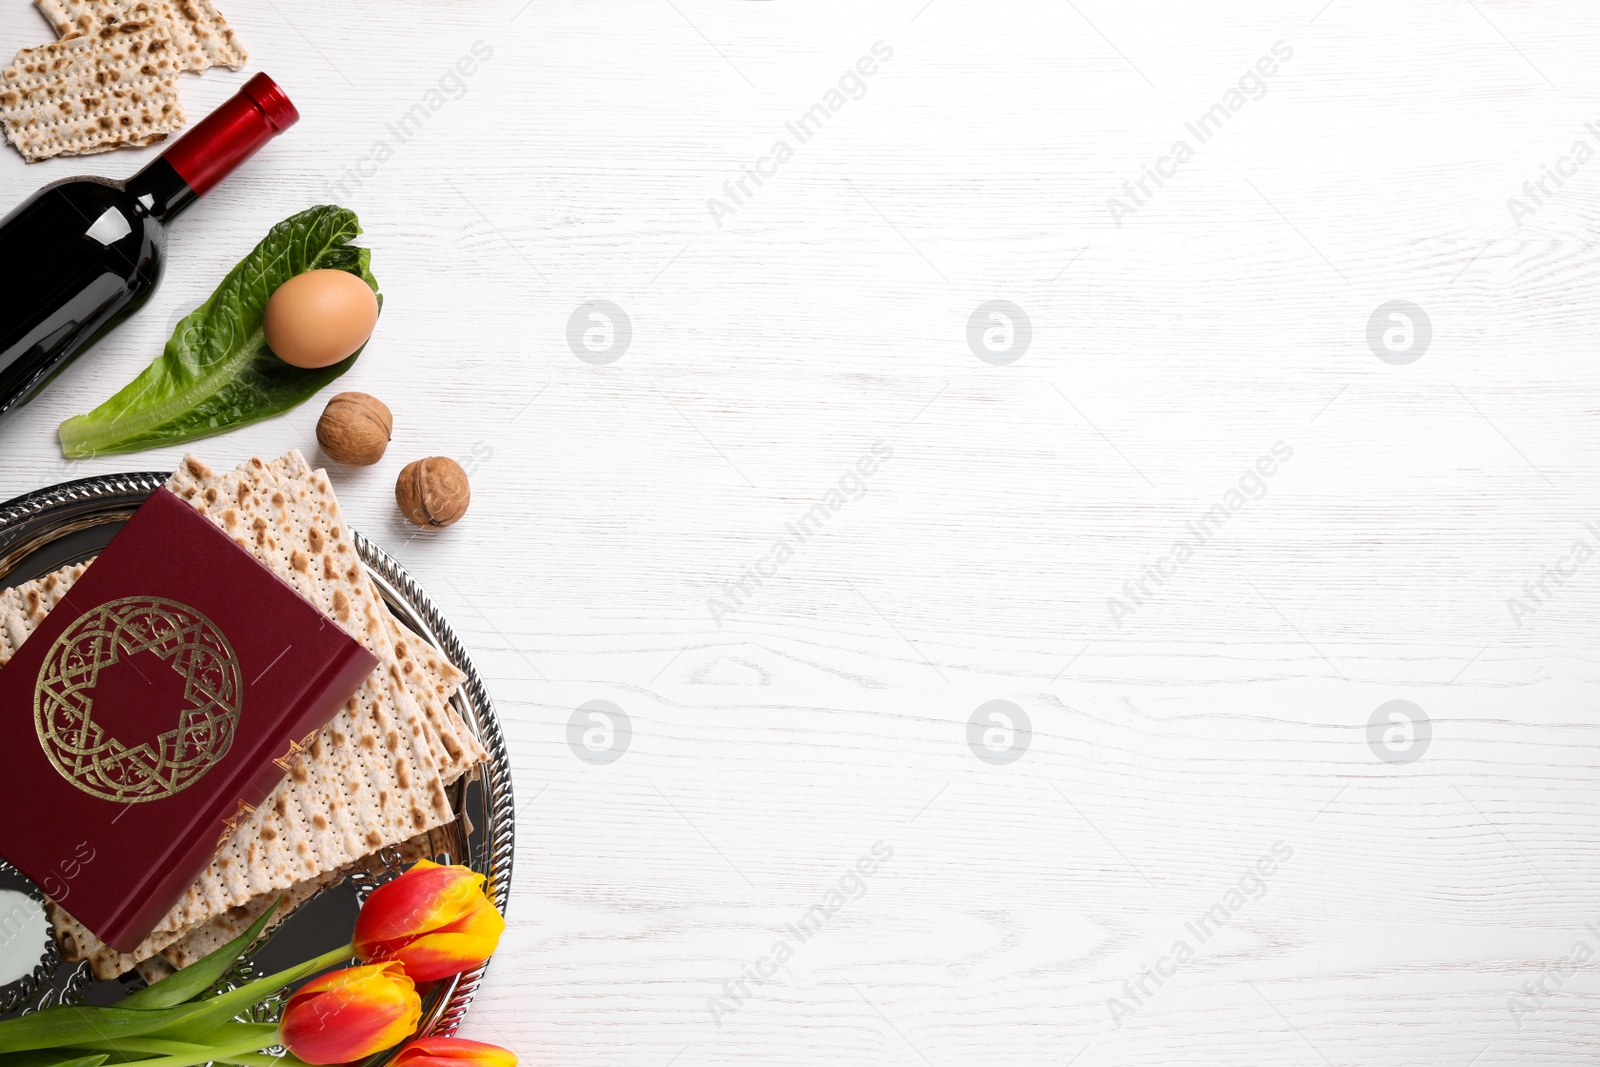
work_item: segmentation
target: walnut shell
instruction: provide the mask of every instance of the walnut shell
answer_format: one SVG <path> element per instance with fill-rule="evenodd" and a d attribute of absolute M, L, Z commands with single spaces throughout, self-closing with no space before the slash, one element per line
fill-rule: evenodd
<path fill-rule="evenodd" d="M 409 463 L 401 472 L 396 484 L 396 501 L 402 513 L 412 524 L 426 528 L 438 528 L 452 525 L 466 513 L 470 500 L 470 490 L 466 473 L 457 462 L 446 457 L 430 457 Z"/>
<path fill-rule="evenodd" d="M 337 463 L 360 466 L 373 465 L 384 455 L 392 433 L 392 415 L 389 408 L 375 397 L 359 392 L 342 392 L 329 401 L 317 423 L 316 435 L 323 452 Z"/>

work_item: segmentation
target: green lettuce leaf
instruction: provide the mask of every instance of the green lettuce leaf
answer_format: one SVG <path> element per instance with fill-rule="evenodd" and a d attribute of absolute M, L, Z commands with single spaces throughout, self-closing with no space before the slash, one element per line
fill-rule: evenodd
<path fill-rule="evenodd" d="M 360 350 L 338 364 L 315 370 L 296 369 L 277 358 L 265 344 L 262 322 L 265 306 L 272 293 L 292 276 L 315 269 L 339 269 L 358 275 L 377 293 L 378 285 L 369 268 L 370 250 L 348 244 L 361 230 L 355 213 L 341 207 L 317 205 L 274 225 L 265 238 L 228 274 L 208 300 L 179 323 L 161 355 L 133 381 L 90 413 L 69 418 L 58 428 L 63 454 L 72 458 L 133 451 L 197 440 L 277 415 L 300 404 L 346 372 L 360 355 Z"/>

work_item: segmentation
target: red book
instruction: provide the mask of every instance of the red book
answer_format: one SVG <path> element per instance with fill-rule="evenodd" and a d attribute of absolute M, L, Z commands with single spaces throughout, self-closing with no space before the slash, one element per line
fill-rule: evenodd
<path fill-rule="evenodd" d="M 0 821 L 0 854 L 109 945 L 125 953 L 135 948 L 179 899 L 241 822 L 283 778 L 306 742 L 330 720 L 377 664 L 367 650 L 199 513 L 163 488 L 155 491 L 0 672 L 0 751 L 6 752 L 5 796 L 11 811 L 28 815 Z"/>

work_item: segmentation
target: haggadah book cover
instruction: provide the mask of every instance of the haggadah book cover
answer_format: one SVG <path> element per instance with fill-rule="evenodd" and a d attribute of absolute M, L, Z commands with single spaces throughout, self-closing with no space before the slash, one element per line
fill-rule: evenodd
<path fill-rule="evenodd" d="M 286 774 L 299 750 L 328 722 L 377 664 L 370 653 L 206 518 L 163 488 L 141 507 L 0 672 L 0 750 L 6 753 L 5 799 L 12 810 L 27 810 L 29 818 L 0 822 L 0 854 L 103 940 L 123 952 L 137 945 L 193 882 L 237 826 Z"/>

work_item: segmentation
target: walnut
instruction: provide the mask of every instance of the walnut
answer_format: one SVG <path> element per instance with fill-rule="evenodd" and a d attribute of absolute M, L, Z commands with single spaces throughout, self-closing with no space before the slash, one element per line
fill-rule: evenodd
<path fill-rule="evenodd" d="M 466 473 L 458 463 L 446 457 L 430 457 L 409 463 L 401 472 L 396 484 L 396 499 L 401 511 L 410 522 L 423 528 L 438 528 L 452 525 L 466 513 L 470 500 L 470 491 Z"/>
<path fill-rule="evenodd" d="M 392 416 L 389 408 L 375 397 L 359 392 L 344 392 L 332 397 L 317 423 L 316 435 L 323 451 L 336 462 L 349 465 L 364 466 L 375 464 L 384 454 L 392 434 Z"/>

